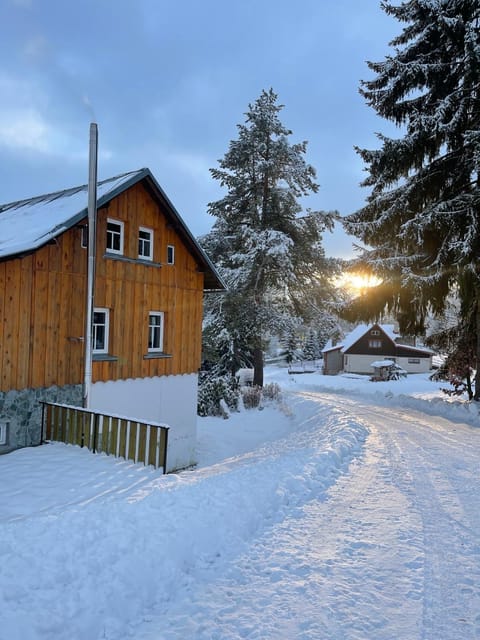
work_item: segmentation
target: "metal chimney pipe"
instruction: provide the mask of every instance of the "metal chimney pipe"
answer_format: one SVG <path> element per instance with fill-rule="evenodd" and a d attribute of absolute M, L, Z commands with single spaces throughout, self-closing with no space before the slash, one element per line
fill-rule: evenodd
<path fill-rule="evenodd" d="M 85 355 L 83 401 L 83 406 L 89 409 L 90 401 L 90 392 L 92 377 L 92 353 L 94 296 L 95 276 L 96 230 L 97 188 L 98 137 L 98 129 L 96 123 L 90 123 L 89 158 L 88 197 L 88 248 L 87 281 L 86 317 L 85 330 Z"/>

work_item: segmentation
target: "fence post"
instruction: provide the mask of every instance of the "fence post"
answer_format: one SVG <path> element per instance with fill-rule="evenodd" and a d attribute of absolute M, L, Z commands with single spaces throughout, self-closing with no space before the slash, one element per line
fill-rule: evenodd
<path fill-rule="evenodd" d="M 93 444 L 92 453 L 96 453 L 97 442 L 98 422 L 99 415 L 98 413 L 94 413 L 93 418 L 93 426 L 94 430 L 93 437 Z"/>
<path fill-rule="evenodd" d="M 85 413 L 82 411 L 81 413 L 79 412 L 81 416 L 81 434 L 80 445 L 82 449 L 84 447 L 85 439 Z"/>
<path fill-rule="evenodd" d="M 40 440 L 39 445 L 43 444 L 44 440 L 44 436 L 45 416 L 45 402 L 42 401 L 41 404 L 42 405 L 41 420 Z"/>
<path fill-rule="evenodd" d="M 164 427 L 165 435 L 164 442 L 163 463 L 163 474 L 166 474 L 167 455 L 168 439 L 168 433 L 169 429 Z"/>

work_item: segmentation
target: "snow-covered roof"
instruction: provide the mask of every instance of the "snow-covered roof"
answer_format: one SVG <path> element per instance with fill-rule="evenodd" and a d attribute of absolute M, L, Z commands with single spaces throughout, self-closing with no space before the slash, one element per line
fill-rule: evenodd
<path fill-rule="evenodd" d="M 87 216 L 88 200 L 88 185 L 81 186 L 6 204 L 0 206 L 0 259 L 27 253 L 39 248 L 72 227 Z M 101 207 L 131 186 L 143 180 L 147 181 L 164 205 L 165 212 L 172 220 L 176 229 L 204 269 L 205 275 L 205 287 L 211 289 L 221 289 L 226 288 L 215 268 L 149 170 L 145 168 L 139 170 L 128 172 L 97 183 L 97 208 Z"/>
<path fill-rule="evenodd" d="M 378 368 L 389 367 L 395 364 L 394 361 L 387 359 L 383 359 L 385 360 L 379 360 L 375 361 L 370 364 L 371 367 Z"/>
<path fill-rule="evenodd" d="M 429 348 L 424 346 L 420 347 L 402 343 L 397 343 L 399 347 L 402 347 L 412 351 L 417 351 L 420 355 L 420 353 L 433 355 L 436 352 Z"/>
<path fill-rule="evenodd" d="M 356 327 L 340 342 L 333 346 L 328 346 L 323 349 L 323 353 L 330 351 L 340 349 L 343 353 L 352 346 L 368 332 L 372 327 L 377 325 L 377 323 L 370 324 L 361 324 Z M 379 324 L 378 325 L 394 343 L 396 335 L 394 332 L 394 325 Z"/>
<path fill-rule="evenodd" d="M 87 216 L 88 196 L 88 185 L 83 185 L 78 187 L 43 195 L 20 201 L 0 205 L 0 257 L 6 257 L 27 252 L 40 247 L 72 226 Z M 110 199 L 120 191 L 125 184 L 138 175 L 139 171 L 134 171 L 97 183 L 97 196 L 98 206 Z"/>
<path fill-rule="evenodd" d="M 396 344 L 397 347 L 402 347 L 412 351 L 415 351 L 419 354 L 428 354 L 433 355 L 434 351 L 426 347 L 418 347 L 397 342 L 398 334 L 395 332 L 393 324 L 383 324 L 373 323 L 371 324 L 361 324 L 356 327 L 340 342 L 332 346 L 331 341 L 329 341 L 322 351 L 322 353 L 327 353 L 335 350 L 339 350 L 343 353 L 351 347 L 375 326 L 378 326 L 392 342 Z"/>

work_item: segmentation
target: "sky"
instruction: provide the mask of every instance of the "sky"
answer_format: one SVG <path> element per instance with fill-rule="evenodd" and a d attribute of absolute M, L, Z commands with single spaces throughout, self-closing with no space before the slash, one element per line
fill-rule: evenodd
<path fill-rule="evenodd" d="M 323 376 L 317 373 L 288 376 L 286 368 L 266 368 L 267 380 L 281 386 L 280 404 L 265 403 L 263 409 L 232 413 L 229 419 L 201 417 L 198 421 L 198 467 L 176 474 L 162 475 L 161 470 L 59 443 L 22 449 L 0 457 L 0 637 L 4 640 L 340 640 L 348 639 L 403 640 L 475 640 L 480 635 L 479 455 L 478 407 L 462 398 L 449 399 L 425 373 L 396 381 L 371 383 L 367 376 Z"/>
<path fill-rule="evenodd" d="M 379 0 L 245 0 L 241 2 L 211 0 L 0 0 L 0 204 L 87 183 L 89 124 L 96 121 L 99 129 L 99 179 L 148 166 L 196 237 L 207 233 L 215 220 L 207 214 L 207 205 L 225 194 L 209 172 L 224 155 L 248 109 L 264 89 L 273 89 L 284 107 L 279 118 L 292 132 L 290 142 L 308 141 L 306 160 L 316 168 L 320 190 L 302 203 L 312 210 L 337 210 L 344 216 L 363 206 L 368 191 L 358 185 L 366 175 L 354 147 L 378 148 L 377 131 L 392 135 L 393 126 L 377 117 L 358 92 L 360 80 L 372 77 L 366 62 L 382 60 L 391 50 L 387 44 L 402 30 L 400 24 L 381 10 Z M 328 256 L 351 257 L 352 239 L 339 230 L 325 236 L 324 243 Z"/>

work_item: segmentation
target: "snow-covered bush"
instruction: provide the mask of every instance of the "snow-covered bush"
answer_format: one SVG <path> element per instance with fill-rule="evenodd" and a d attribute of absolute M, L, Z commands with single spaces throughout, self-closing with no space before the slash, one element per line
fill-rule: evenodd
<path fill-rule="evenodd" d="M 269 383 L 262 387 L 256 386 L 242 387 L 241 390 L 243 405 L 245 409 L 250 409 L 260 407 L 264 401 L 271 402 L 280 403 L 281 399 L 281 391 L 279 385 L 276 383 Z"/>
<path fill-rule="evenodd" d="M 263 386 L 262 393 L 264 399 L 267 400 L 279 402 L 281 399 L 281 391 L 280 386 L 276 383 L 268 383 Z"/>
<path fill-rule="evenodd" d="M 229 409 L 237 410 L 239 399 L 239 390 L 238 381 L 233 377 L 227 375 L 219 376 L 212 372 L 201 372 L 199 376 L 199 381 L 197 407 L 197 412 L 199 416 L 216 416 L 225 415 L 225 411 L 222 408 L 222 401 L 225 402 Z"/>
<path fill-rule="evenodd" d="M 257 408 L 259 406 L 262 399 L 262 388 L 258 386 L 246 386 L 241 389 L 242 396 L 244 408 L 247 409 Z"/>
<path fill-rule="evenodd" d="M 202 371 L 199 376 L 198 398 L 197 405 L 197 414 L 202 417 L 209 416 L 217 416 L 228 417 L 228 410 L 238 411 L 240 407 L 251 409 L 261 406 L 264 401 L 281 403 L 281 389 L 277 383 L 269 383 L 263 387 L 240 385 L 238 378 L 227 375 L 220 375 L 212 371 Z"/>

